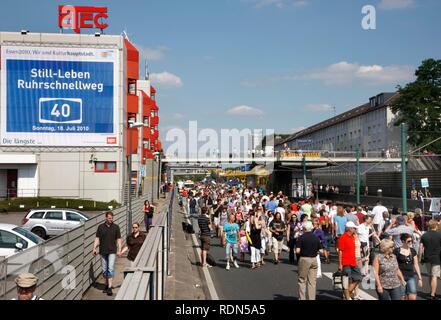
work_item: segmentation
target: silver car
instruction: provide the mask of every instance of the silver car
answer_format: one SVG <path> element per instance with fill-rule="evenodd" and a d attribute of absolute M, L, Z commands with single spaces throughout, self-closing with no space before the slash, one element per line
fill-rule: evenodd
<path fill-rule="evenodd" d="M 81 224 L 81 221 L 85 221 L 89 219 L 89 217 L 80 211 L 72 209 L 31 209 L 22 220 L 22 228 L 30 231 L 42 238 L 45 239 L 49 236 L 57 236 L 77 227 Z"/>

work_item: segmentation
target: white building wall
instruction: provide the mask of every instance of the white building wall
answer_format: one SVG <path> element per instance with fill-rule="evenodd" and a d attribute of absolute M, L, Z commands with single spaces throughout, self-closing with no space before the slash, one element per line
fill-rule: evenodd
<path fill-rule="evenodd" d="M 301 137 L 288 143 L 289 149 L 318 150 L 326 150 L 354 152 L 358 149 L 363 152 L 377 152 L 390 148 L 400 146 L 400 128 L 393 125 L 393 120 L 394 116 L 389 108 L 384 107 L 358 116 L 337 124 L 322 129 L 310 134 Z M 312 140 L 312 143 L 303 144 L 297 140 Z"/>
<path fill-rule="evenodd" d="M 7 170 L 17 170 L 17 197 L 34 197 L 38 196 L 38 164 L 0 164 L 0 197 L 7 197 Z"/>
<path fill-rule="evenodd" d="M 31 165 L 20 165 L 18 169 L 17 194 L 18 197 L 38 197 L 38 166 L 30 164 Z"/>

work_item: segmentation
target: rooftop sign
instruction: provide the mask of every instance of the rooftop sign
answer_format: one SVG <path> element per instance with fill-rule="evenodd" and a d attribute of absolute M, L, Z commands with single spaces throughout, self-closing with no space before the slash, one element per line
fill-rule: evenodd
<path fill-rule="evenodd" d="M 103 22 L 103 19 L 108 19 L 107 11 L 106 7 L 73 6 L 70 5 L 60 5 L 58 8 L 58 26 L 63 29 L 72 29 L 75 33 L 80 33 L 82 28 L 97 28 L 102 30 L 108 27 L 107 23 Z"/>

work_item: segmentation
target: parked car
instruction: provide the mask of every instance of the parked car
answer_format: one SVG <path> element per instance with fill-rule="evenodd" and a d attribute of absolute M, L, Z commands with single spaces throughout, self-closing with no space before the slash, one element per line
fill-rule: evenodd
<path fill-rule="evenodd" d="M 0 269 L 4 277 L 1 281 L 3 288 L 0 293 L 0 299 L 7 299 L 16 298 L 15 279 L 19 274 L 28 272 L 37 275 L 41 282 L 47 281 L 48 286 L 58 283 L 66 276 L 65 265 L 66 261 L 62 258 L 66 257 L 65 246 L 58 244 L 56 238 L 54 243 L 45 241 L 33 233 L 23 228 L 16 225 L 0 223 Z"/>
<path fill-rule="evenodd" d="M 35 246 L 45 241 L 43 239 L 29 231 L 21 227 L 11 224 L 6 224 L 0 223 L 0 258 L 7 258 L 15 254 L 24 250 Z"/>
<path fill-rule="evenodd" d="M 85 214 L 77 210 L 71 209 L 31 209 L 22 220 L 22 228 L 30 231 L 42 238 L 45 239 L 49 236 L 57 236 L 77 227 L 81 224 L 81 221 L 89 220 L 89 217 Z"/>

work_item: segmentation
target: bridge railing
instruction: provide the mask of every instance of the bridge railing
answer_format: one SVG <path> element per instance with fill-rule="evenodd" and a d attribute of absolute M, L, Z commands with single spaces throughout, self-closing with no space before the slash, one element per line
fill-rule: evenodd
<path fill-rule="evenodd" d="M 17 297 L 15 278 L 21 273 L 30 272 L 36 275 L 39 280 L 37 285 L 36 294 L 46 300 L 80 300 L 85 292 L 94 284 L 101 272 L 101 260 L 99 255 L 93 257 L 92 250 L 97 228 L 105 219 L 104 215 L 100 215 L 84 222 L 78 227 L 59 236 L 0 261 L 0 299 L 6 300 Z M 125 243 L 127 231 L 127 206 L 113 210 L 115 223 L 119 225 L 123 242 Z M 138 199 L 132 202 L 133 221 L 143 221 L 143 202 L 147 197 Z"/>
<path fill-rule="evenodd" d="M 264 152 L 257 150 L 255 152 L 235 153 L 201 154 L 170 155 L 171 154 L 166 155 L 165 161 L 173 162 L 173 160 L 180 161 L 202 161 L 206 162 L 231 161 L 245 160 L 248 161 L 254 159 L 264 161 L 266 160 L 271 161 L 279 161 L 286 160 L 301 159 L 304 157 L 307 159 L 313 159 L 328 158 L 332 159 L 345 158 L 356 158 L 356 151 L 341 151 L 319 150 L 288 150 L 269 152 Z M 360 152 L 359 156 L 361 159 L 368 158 L 381 158 L 385 159 L 392 158 L 400 158 L 401 156 L 400 152 L 382 151 L 369 151 L 365 152 Z"/>
<path fill-rule="evenodd" d="M 168 194 L 169 203 L 157 217 L 144 242 L 133 264 L 133 266 L 124 270 L 125 278 L 116 296 L 115 300 L 163 300 L 165 291 L 165 281 L 166 277 L 169 273 L 169 257 L 172 215 L 174 196 L 174 190 Z"/>

